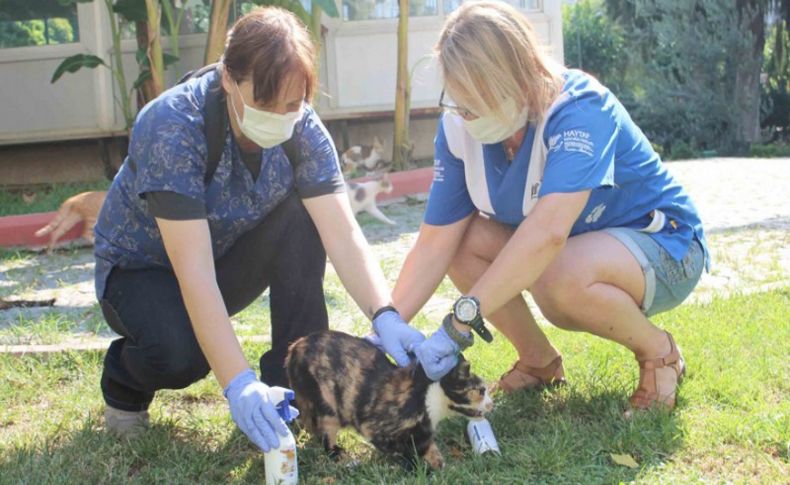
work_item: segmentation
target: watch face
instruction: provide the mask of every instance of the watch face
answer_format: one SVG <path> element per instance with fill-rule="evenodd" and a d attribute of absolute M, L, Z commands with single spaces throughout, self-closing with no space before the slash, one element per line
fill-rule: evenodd
<path fill-rule="evenodd" d="M 460 299 L 456 304 L 455 311 L 456 309 L 456 317 L 460 322 L 465 323 L 469 323 L 477 316 L 478 312 L 477 306 L 473 300 L 467 299 Z"/>

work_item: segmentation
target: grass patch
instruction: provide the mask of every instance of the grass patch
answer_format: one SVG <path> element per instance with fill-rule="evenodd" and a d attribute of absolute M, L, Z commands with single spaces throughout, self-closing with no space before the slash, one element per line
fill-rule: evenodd
<path fill-rule="evenodd" d="M 764 293 L 715 300 L 705 305 L 689 305 L 659 316 L 657 323 L 673 332 L 684 352 L 689 369 L 675 413 L 650 412 L 626 422 L 620 413 L 635 383 L 638 368 L 627 350 L 592 336 L 547 328 L 548 335 L 564 355 L 570 385 L 553 392 L 526 393 L 499 399 L 491 419 L 503 452 L 503 457 L 476 457 L 464 442 L 464 421 L 456 418 L 440 425 L 439 443 L 449 466 L 429 477 L 405 472 L 375 452 L 350 431 L 341 435 L 341 442 L 361 464 L 350 466 L 329 462 L 317 442 L 303 433 L 298 436 L 300 473 L 305 483 L 614 483 L 635 481 L 641 483 L 733 482 L 738 483 L 786 483 L 789 475 L 790 415 L 790 362 L 786 359 L 790 337 L 790 287 Z M 100 351 L 24 357 L 0 356 L 0 483 L 208 482 L 261 483 L 264 475 L 262 455 L 235 429 L 213 377 L 179 391 L 161 391 L 151 408 L 153 428 L 137 441 L 118 441 L 102 433 L 102 403 L 98 385 L 103 357 Z M 493 381 L 510 366 L 516 354 L 500 335 L 489 345 L 477 344 L 467 352 L 475 371 Z M 340 290 L 329 287 L 330 314 L 342 316 L 354 326 L 360 319 L 349 315 L 350 304 Z M 629 453 L 640 465 L 633 470 L 612 464 L 610 453 Z M 261 309 L 251 308 L 236 319 L 237 324 L 250 324 L 259 332 Z M 244 351 L 254 363 L 267 345 L 246 343 Z M 428 332 L 437 324 L 421 317 L 417 324 Z"/>
<path fill-rule="evenodd" d="M 85 191 L 107 190 L 110 184 L 108 180 L 94 182 L 82 183 L 69 183 L 40 186 L 35 188 L 8 190 L 0 190 L 0 216 L 19 215 L 40 212 L 45 212 L 57 210 L 61 203 L 72 196 Z"/>

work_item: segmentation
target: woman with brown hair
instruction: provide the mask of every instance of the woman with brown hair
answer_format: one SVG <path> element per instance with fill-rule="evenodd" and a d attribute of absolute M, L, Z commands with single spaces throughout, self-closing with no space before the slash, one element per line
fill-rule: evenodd
<path fill-rule="evenodd" d="M 333 141 L 309 104 L 315 85 L 315 48 L 307 31 L 291 12 L 275 8 L 259 8 L 239 19 L 230 32 L 224 54 L 217 68 L 171 88 L 141 110 L 132 132 L 128 157 L 113 182 L 96 225 L 96 289 L 106 321 L 123 338 L 113 341 L 106 355 L 101 387 L 106 404 L 106 429 L 124 434 L 135 434 L 148 425 L 148 407 L 157 390 L 183 388 L 213 372 L 225 392 L 233 419 L 242 431 L 263 450 L 278 446 L 278 434 L 287 430 L 267 396 L 267 385 L 287 385 L 283 364 L 289 343 L 304 335 L 328 327 L 322 280 L 328 255 L 345 287 L 387 342 L 399 365 L 410 361 L 401 349 L 423 341 L 423 334 L 405 324 L 391 306 L 389 288 L 350 209 Z M 261 382 L 248 364 L 229 319 L 270 288 L 272 346 L 260 359 Z M 220 99 L 218 112 L 227 126 L 215 168 L 210 166 L 212 146 L 207 126 L 218 121 L 210 116 L 209 99 Z"/>
<path fill-rule="evenodd" d="M 486 317 L 516 348 L 519 359 L 498 383 L 507 392 L 564 382 L 562 359 L 534 320 L 520 292 L 529 290 L 546 319 L 560 328 L 587 332 L 621 344 L 634 352 L 640 367 L 640 382 L 630 401 L 632 408 L 646 408 L 656 404 L 674 407 L 677 384 L 684 371 L 683 357 L 670 334 L 651 323 L 648 317 L 679 305 L 694 288 L 708 259 L 702 225 L 689 196 L 667 170 L 648 141 L 613 94 L 590 75 L 554 64 L 542 51 L 525 16 L 504 2 L 463 3 L 447 20 L 436 49 L 445 87 L 440 103 L 444 110 L 436 138 L 435 175 L 418 240 L 408 256 L 394 290 L 395 305 L 407 321 L 422 307 L 446 273 L 462 294 L 438 331 L 416 348 L 416 353 L 429 376 L 437 380 L 456 364 L 458 352 L 472 343 L 471 329 L 487 340 L 491 337 L 482 320 Z"/>

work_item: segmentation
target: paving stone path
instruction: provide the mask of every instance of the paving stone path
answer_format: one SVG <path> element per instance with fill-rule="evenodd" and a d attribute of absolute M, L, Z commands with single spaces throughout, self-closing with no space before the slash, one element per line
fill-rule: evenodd
<path fill-rule="evenodd" d="M 711 272 L 704 275 L 692 297 L 692 301 L 704 301 L 717 294 L 760 291 L 775 286 L 790 285 L 790 159 L 710 159 L 673 162 L 667 164 L 670 170 L 691 194 L 701 214 L 707 233 L 713 261 Z M 56 331 L 61 319 L 78 319 L 77 323 L 68 324 L 70 337 L 58 340 L 58 348 L 91 348 L 104 346 L 113 335 L 106 329 L 87 328 L 79 322 L 96 322 L 96 311 L 93 287 L 93 260 L 91 249 L 74 249 L 56 252 L 52 255 L 22 253 L 20 257 L 0 260 L 0 297 L 13 297 L 23 299 L 56 299 L 55 308 L 14 309 L 0 312 L 0 351 L 24 352 L 18 344 L 47 344 L 46 331 L 30 335 L 13 331 L 15 322 L 21 319 L 40 319 L 44 328 Z M 364 230 L 376 253 L 385 267 L 398 268 L 415 239 L 424 207 L 424 197 L 415 197 L 388 204 L 383 210 L 398 223 L 394 226 L 385 226 L 363 215 L 361 219 Z M 438 297 L 431 300 L 424 310 L 430 314 L 445 312 L 450 303 Z"/>

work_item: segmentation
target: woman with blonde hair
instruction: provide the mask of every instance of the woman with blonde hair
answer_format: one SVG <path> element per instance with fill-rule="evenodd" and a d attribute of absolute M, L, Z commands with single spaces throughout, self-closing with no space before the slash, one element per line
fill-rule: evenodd
<path fill-rule="evenodd" d="M 429 376 L 437 380 L 454 366 L 459 352 L 473 343 L 472 329 L 487 341 L 492 337 L 482 321 L 487 318 L 516 348 L 519 359 L 497 384 L 505 392 L 564 382 L 563 360 L 536 323 L 521 293 L 528 289 L 546 318 L 560 328 L 591 333 L 618 343 L 633 351 L 640 367 L 640 383 L 630 399 L 631 407 L 674 406 L 677 384 L 684 372 L 683 358 L 671 335 L 651 323 L 648 317 L 679 305 L 694 288 L 708 259 L 702 224 L 688 195 L 667 170 L 648 141 L 613 94 L 588 74 L 556 65 L 541 52 L 530 24 L 519 11 L 502 2 L 463 3 L 447 20 L 436 48 L 445 86 L 439 104 L 444 108 L 435 142 L 435 175 L 418 240 L 408 255 L 394 290 L 395 305 L 407 322 L 420 310 L 446 273 L 462 294 L 438 330 L 414 350 Z"/>

